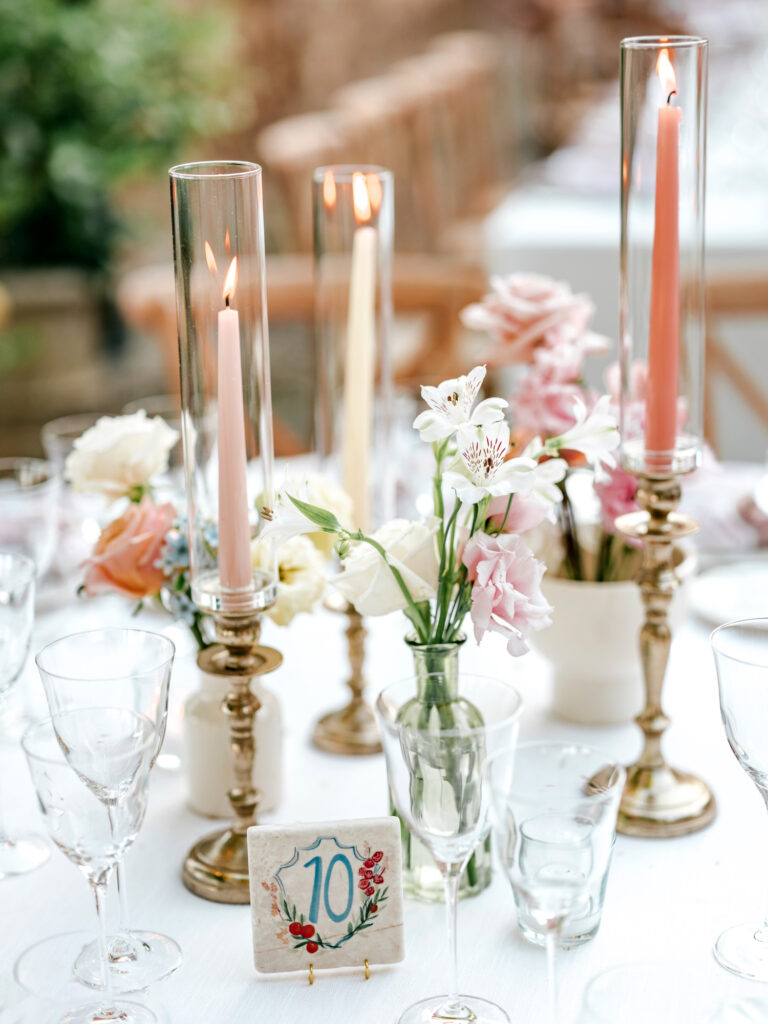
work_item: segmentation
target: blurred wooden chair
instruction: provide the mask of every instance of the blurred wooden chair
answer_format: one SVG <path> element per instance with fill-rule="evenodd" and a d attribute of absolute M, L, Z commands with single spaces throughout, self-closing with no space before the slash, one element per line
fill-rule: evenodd
<path fill-rule="evenodd" d="M 396 384 L 404 387 L 457 375 L 467 370 L 461 347 L 462 331 L 459 316 L 460 309 L 484 295 L 486 283 L 485 271 L 480 267 L 452 257 L 397 254 L 393 267 L 393 303 L 396 319 L 393 340 L 393 365 Z M 118 304 L 124 318 L 131 327 L 154 338 L 162 354 L 168 392 L 173 394 L 179 391 L 178 342 L 173 269 L 169 265 L 139 268 L 125 275 L 118 288 Z M 310 254 L 267 256 L 267 297 L 269 320 L 271 327 L 299 322 L 311 327 L 314 315 L 313 267 Z M 275 447 L 277 455 L 292 455 L 302 451 L 302 442 L 288 424 L 275 417 Z M 419 317 L 418 330 L 405 332 L 398 338 L 397 317 Z M 273 364 L 279 355 L 273 348 Z"/>
<path fill-rule="evenodd" d="M 757 379 L 752 369 L 741 362 L 722 338 L 722 320 L 768 317 L 768 274 L 743 273 L 736 276 L 711 276 L 707 283 L 706 371 L 704 401 L 704 435 L 717 453 L 719 440 L 717 406 L 717 388 L 722 381 L 727 382 L 747 405 L 763 428 L 768 432 L 768 388 Z"/>
<path fill-rule="evenodd" d="M 261 131 L 256 142 L 257 160 L 263 165 L 265 178 L 265 203 L 270 209 L 268 224 L 270 235 L 271 248 L 289 252 L 309 252 L 312 248 L 312 202 L 310 185 L 314 169 L 319 166 L 342 162 L 348 153 L 347 136 L 337 112 L 326 111 L 286 118 L 275 122 Z"/>

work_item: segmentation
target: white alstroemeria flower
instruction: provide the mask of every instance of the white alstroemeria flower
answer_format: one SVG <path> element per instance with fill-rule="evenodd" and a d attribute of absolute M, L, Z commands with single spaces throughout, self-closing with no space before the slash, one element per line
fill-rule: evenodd
<path fill-rule="evenodd" d="M 496 497 L 522 491 L 529 492 L 536 483 L 536 461 L 526 456 L 508 459 L 510 430 L 506 422 L 500 421 L 481 428 L 465 424 L 458 428 L 457 434 L 458 456 L 453 469 L 444 474 L 445 483 L 455 490 L 459 500 L 465 504 L 475 504 L 485 497 Z"/>
<path fill-rule="evenodd" d="M 575 424 L 563 434 L 548 443 L 559 450 L 580 451 L 598 469 L 603 465 L 610 467 L 615 466 L 615 460 L 610 453 L 620 445 L 620 438 L 615 415 L 610 409 L 611 399 L 609 395 L 602 395 L 590 414 L 581 398 L 574 398 L 574 406 Z"/>
<path fill-rule="evenodd" d="M 283 486 L 277 494 L 273 510 L 263 509 L 261 514 L 267 521 L 259 535 L 259 539 L 271 538 L 277 548 L 293 537 L 305 534 L 315 534 L 318 530 L 318 524 L 306 516 L 291 500 L 291 495 L 303 501 L 308 501 L 306 494 L 310 486 L 304 481 L 297 485 L 297 480 Z"/>
<path fill-rule="evenodd" d="M 420 433 L 421 439 L 428 442 L 438 441 L 449 437 L 461 426 L 467 424 L 482 426 L 500 421 L 503 417 L 503 409 L 509 404 L 501 398 L 491 398 L 481 401 L 473 411 L 472 407 L 486 374 L 485 365 L 475 367 L 468 375 L 444 381 L 437 387 L 423 385 L 420 393 L 431 409 L 420 414 L 412 424 Z"/>
<path fill-rule="evenodd" d="M 542 443 L 540 438 L 534 438 L 527 446 L 523 453 L 523 457 L 530 458 L 537 462 L 534 472 L 534 482 L 529 492 L 535 495 L 548 505 L 555 504 L 562 501 L 562 491 L 556 486 L 567 474 L 568 464 L 563 458 L 553 458 L 539 462 L 537 456 L 542 450 Z"/>

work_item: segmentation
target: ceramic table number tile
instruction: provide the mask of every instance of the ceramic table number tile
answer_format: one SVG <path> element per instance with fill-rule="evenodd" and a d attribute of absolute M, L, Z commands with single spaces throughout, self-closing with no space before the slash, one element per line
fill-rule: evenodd
<path fill-rule="evenodd" d="M 311 962 L 316 969 L 396 963 L 404 958 L 401 846 L 397 820 L 389 817 L 303 824 L 253 827 L 248 830 L 248 845 L 255 968 L 262 973 L 308 970 Z"/>

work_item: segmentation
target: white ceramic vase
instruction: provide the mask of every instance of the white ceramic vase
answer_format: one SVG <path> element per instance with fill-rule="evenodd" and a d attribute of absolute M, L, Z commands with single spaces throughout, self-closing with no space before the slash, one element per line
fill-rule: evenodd
<path fill-rule="evenodd" d="M 542 593 L 554 609 L 552 626 L 531 636 L 531 645 L 548 659 L 552 669 L 552 710 L 555 715 L 570 722 L 588 725 L 606 725 L 630 722 L 643 708 L 645 699 L 644 684 L 639 652 L 639 633 L 645 618 L 639 587 L 632 581 L 601 583 L 563 579 L 546 574 L 542 584 Z M 676 592 L 669 610 L 669 621 L 673 632 L 685 613 L 687 582 L 695 572 L 696 562 L 695 553 L 689 548 L 676 569 L 681 585 Z"/>
<path fill-rule="evenodd" d="M 235 785 L 228 721 L 221 707 L 227 693 L 227 680 L 201 672 L 199 689 L 188 698 L 184 706 L 183 731 L 183 767 L 187 784 L 187 802 L 193 811 L 211 818 L 231 818 L 233 813 L 226 793 Z M 278 698 L 256 678 L 250 686 L 262 705 L 254 718 L 255 750 L 253 784 L 261 793 L 258 813 L 274 810 L 282 797 L 282 714 Z"/>

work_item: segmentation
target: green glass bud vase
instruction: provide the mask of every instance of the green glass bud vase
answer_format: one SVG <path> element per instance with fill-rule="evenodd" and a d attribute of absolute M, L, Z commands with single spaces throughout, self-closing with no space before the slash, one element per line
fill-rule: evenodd
<path fill-rule="evenodd" d="M 462 633 L 455 641 L 446 643 L 420 643 L 413 633 L 405 637 L 414 657 L 414 673 L 417 680 L 417 696 L 400 710 L 398 721 L 419 728 L 432 727 L 449 730 L 482 726 L 482 717 L 477 708 L 458 694 L 459 666 L 459 652 L 466 639 Z M 400 818 L 403 865 L 403 888 L 406 896 L 428 902 L 438 902 L 444 900 L 444 886 L 442 877 L 426 847 L 412 834 Z M 476 848 L 461 877 L 459 889 L 460 898 L 476 895 L 490 884 L 491 876 L 490 836 Z M 392 813 L 399 817 L 393 807 Z"/>

